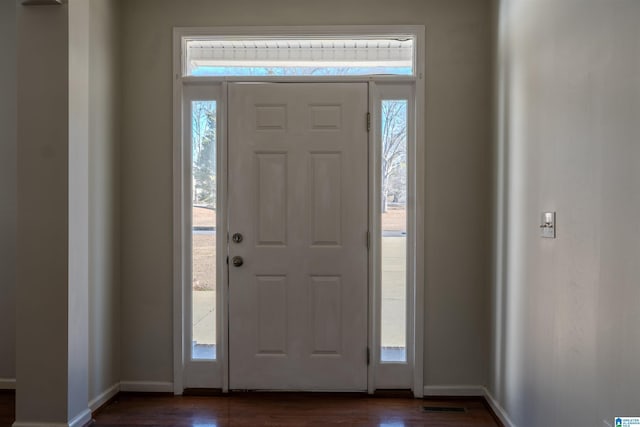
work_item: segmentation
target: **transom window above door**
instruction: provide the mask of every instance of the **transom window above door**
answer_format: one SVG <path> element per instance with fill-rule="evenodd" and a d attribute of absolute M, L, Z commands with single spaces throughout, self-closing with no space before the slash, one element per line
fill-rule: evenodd
<path fill-rule="evenodd" d="M 190 38 L 184 39 L 183 75 L 196 77 L 211 76 L 354 76 L 380 75 L 415 76 L 415 39 L 409 36 L 387 36 L 375 38 L 324 38 L 273 38 L 267 39 L 227 38 L 223 39 L 207 37 Z"/>

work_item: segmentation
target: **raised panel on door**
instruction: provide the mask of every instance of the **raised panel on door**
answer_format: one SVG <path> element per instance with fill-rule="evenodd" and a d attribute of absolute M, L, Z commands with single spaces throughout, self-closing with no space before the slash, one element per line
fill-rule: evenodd
<path fill-rule="evenodd" d="M 310 313 L 312 325 L 311 335 L 312 341 L 312 354 L 319 357 L 326 356 L 340 356 L 342 347 L 342 314 L 343 306 L 342 301 L 341 278 L 338 276 L 312 276 L 310 281 L 311 291 Z"/>
<path fill-rule="evenodd" d="M 311 152 L 311 159 L 309 183 L 310 213 L 309 223 L 311 230 L 311 246 L 341 245 L 342 211 L 341 201 L 342 197 L 342 157 L 340 152 L 328 153 L 315 153 Z"/>
<path fill-rule="evenodd" d="M 365 390 L 367 385 L 366 347 L 367 343 L 367 251 L 365 238 L 367 230 L 367 133 L 363 123 L 367 110 L 367 86 L 362 83 L 290 84 L 231 84 L 229 91 L 229 233 L 243 233 L 242 243 L 230 243 L 230 257 L 243 257 L 242 267 L 229 266 L 229 285 L 230 385 L 232 389 L 312 390 Z"/>
<path fill-rule="evenodd" d="M 256 160 L 255 164 L 256 176 L 255 188 L 256 194 L 256 219 L 257 245 L 272 245 L 285 246 L 287 238 L 287 208 L 288 204 L 287 179 L 287 153 L 259 152 L 255 154 Z"/>
<path fill-rule="evenodd" d="M 285 356 L 287 353 L 287 325 L 288 321 L 287 310 L 287 280 L 286 276 L 257 276 L 255 282 L 257 322 L 256 349 L 256 355 Z"/>

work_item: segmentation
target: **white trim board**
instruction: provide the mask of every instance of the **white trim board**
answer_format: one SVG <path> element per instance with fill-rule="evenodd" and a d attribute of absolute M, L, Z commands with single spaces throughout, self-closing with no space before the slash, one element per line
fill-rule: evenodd
<path fill-rule="evenodd" d="M 493 396 L 486 387 L 477 385 L 442 385 L 438 386 L 424 386 L 424 394 L 425 398 L 429 396 L 449 396 L 472 397 L 483 397 L 494 413 L 505 427 L 517 427 L 510 419 L 506 411 Z"/>
<path fill-rule="evenodd" d="M 67 423 L 54 423 L 32 422 L 17 422 L 13 423 L 12 427 L 82 427 L 88 424 L 92 419 L 92 415 L 91 411 L 87 408 L 72 420 Z"/>
<path fill-rule="evenodd" d="M 70 425 L 71 424 L 63 423 L 51 423 L 31 422 L 16 422 L 12 424 L 12 427 L 69 427 Z"/>
<path fill-rule="evenodd" d="M 71 421 L 68 423 L 68 427 L 82 427 L 86 425 L 90 422 L 92 421 L 92 411 L 88 408 L 82 412 L 78 415 Z"/>
<path fill-rule="evenodd" d="M 173 327 L 174 335 L 173 352 L 174 356 L 173 375 L 174 394 L 182 394 L 185 385 L 184 368 L 186 363 L 184 337 L 187 321 L 185 317 L 185 293 L 183 284 L 185 259 L 184 211 L 182 190 L 184 185 L 183 114 L 184 88 L 191 86 L 222 85 L 223 93 L 226 82 L 279 82 L 292 81 L 317 82 L 355 81 L 414 85 L 414 108 L 412 112 L 415 124 L 414 135 L 415 147 L 414 194 L 414 253 L 412 257 L 413 267 L 412 287 L 413 297 L 413 317 L 409 340 L 413 340 L 413 368 L 411 388 L 416 398 L 422 397 L 424 370 L 424 298 L 425 278 L 423 261 L 425 250 L 424 220 L 425 216 L 425 163 L 419 160 L 424 158 L 426 132 L 424 120 L 425 102 L 425 27 L 421 25 L 383 25 L 337 26 L 212 27 L 173 27 L 173 231 L 173 262 L 174 268 L 173 283 Z M 286 77 L 275 76 L 261 77 L 257 76 L 243 77 L 184 77 L 182 55 L 186 37 L 209 37 L 218 38 L 226 36 L 254 38 L 278 36 L 283 38 L 302 36 L 332 36 L 390 36 L 409 35 L 415 38 L 414 76 L 334 76 L 321 78 L 310 76 Z M 228 391 L 229 362 L 227 357 L 228 333 L 226 326 L 228 315 L 224 310 L 228 301 L 222 285 L 219 296 L 219 318 L 221 327 L 220 342 L 222 369 L 222 390 Z M 375 375 L 369 371 L 369 393 L 376 389 Z M 225 262 L 219 261 L 222 267 L 220 273 L 224 277 Z M 219 250 L 219 260 L 225 259 L 226 254 Z M 224 130 L 220 140 L 226 141 Z M 369 302 L 372 310 L 374 302 L 372 298 Z M 224 156 L 225 143 L 220 152 Z M 374 326 L 370 334 L 377 333 Z M 226 218 L 221 218 L 223 224 L 227 223 Z M 222 117 L 222 127 L 227 121 Z M 223 278 L 219 283 L 227 283 Z"/>
<path fill-rule="evenodd" d="M 92 412 L 96 411 L 106 403 L 112 398 L 120 392 L 120 383 L 116 383 L 99 395 L 93 399 L 89 403 L 89 407 Z"/>
<path fill-rule="evenodd" d="M 517 427 L 510 419 L 506 411 L 498 402 L 489 391 L 485 388 L 485 392 L 484 396 L 487 402 L 492 409 L 494 413 L 505 427 Z"/>
<path fill-rule="evenodd" d="M 139 381 L 122 381 L 119 387 L 119 391 L 124 392 L 138 392 L 161 393 L 173 393 L 174 389 L 174 384 L 171 382 L 140 381 Z"/>
<path fill-rule="evenodd" d="M 0 390 L 15 390 L 16 388 L 16 381 L 17 380 L 13 379 L 0 378 Z"/>

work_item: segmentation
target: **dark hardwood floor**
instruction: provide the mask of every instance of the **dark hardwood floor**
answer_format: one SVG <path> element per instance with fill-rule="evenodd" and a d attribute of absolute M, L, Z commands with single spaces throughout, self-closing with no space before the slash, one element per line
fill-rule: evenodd
<path fill-rule="evenodd" d="M 500 426 L 481 398 L 450 399 L 442 398 L 421 400 L 399 395 L 370 396 L 351 394 L 269 393 L 236 393 L 224 396 L 181 396 L 122 393 L 95 414 L 95 427 L 136 426 L 209 427 L 280 426 L 287 427 L 328 426 L 332 425 L 347 426 L 388 427 L 429 426 L 448 427 Z M 0 426 L 10 426 L 13 419 L 14 396 L 10 394 L 0 394 Z M 425 411 L 423 407 L 432 407 L 431 411 Z"/>
<path fill-rule="evenodd" d="M 8 391 L 0 390 L 0 427 L 10 427 L 15 419 L 15 393 L 12 391 Z"/>

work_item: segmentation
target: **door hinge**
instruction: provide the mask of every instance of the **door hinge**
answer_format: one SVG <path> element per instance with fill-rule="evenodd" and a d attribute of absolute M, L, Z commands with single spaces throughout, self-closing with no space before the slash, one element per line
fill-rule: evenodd
<path fill-rule="evenodd" d="M 371 128 L 371 115 L 368 111 L 367 113 L 366 118 L 366 123 L 367 131 L 369 132 Z"/>
<path fill-rule="evenodd" d="M 366 243 L 367 249 L 370 249 L 371 239 L 371 235 L 369 231 L 367 231 L 366 234 Z"/>
<path fill-rule="evenodd" d="M 370 351 L 369 347 L 367 347 L 366 352 L 366 360 L 367 366 L 370 365 Z"/>

